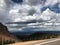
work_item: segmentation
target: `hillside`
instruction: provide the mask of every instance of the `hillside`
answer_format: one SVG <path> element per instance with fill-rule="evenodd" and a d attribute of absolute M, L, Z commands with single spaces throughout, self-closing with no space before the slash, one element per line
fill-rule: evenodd
<path fill-rule="evenodd" d="M 1 23 L 0 24 L 0 45 L 3 41 L 4 44 L 15 43 L 15 38 L 16 40 L 15 36 L 10 33 L 9 34 L 8 28 Z"/>

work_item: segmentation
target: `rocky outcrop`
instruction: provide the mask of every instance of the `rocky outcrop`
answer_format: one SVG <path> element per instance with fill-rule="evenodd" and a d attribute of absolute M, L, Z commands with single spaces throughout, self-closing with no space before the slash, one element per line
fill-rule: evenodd
<path fill-rule="evenodd" d="M 4 33 L 8 32 L 8 28 L 1 23 L 0 24 L 0 32 L 6 32 Z"/>
<path fill-rule="evenodd" d="M 16 39 L 14 35 L 13 35 L 9 32 L 7 27 L 1 23 L 0 24 L 0 44 L 2 41 L 2 39 L 4 43 L 10 43 L 15 42 L 15 38 Z"/>

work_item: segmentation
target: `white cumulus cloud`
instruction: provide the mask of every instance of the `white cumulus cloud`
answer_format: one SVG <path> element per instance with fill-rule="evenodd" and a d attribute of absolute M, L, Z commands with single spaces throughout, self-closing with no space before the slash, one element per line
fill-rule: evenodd
<path fill-rule="evenodd" d="M 46 7 L 47 6 L 48 7 L 48 6 L 52 8 L 51 6 L 55 5 L 56 3 L 60 3 L 60 1 L 59 0 L 46 0 L 46 1 L 44 0 L 42 1 L 42 0 L 23 0 L 22 4 L 13 3 L 11 0 L 0 0 L 0 22 L 2 22 L 2 23 L 6 23 L 6 22 L 28 22 L 28 21 L 32 21 L 32 20 L 35 21 L 36 20 L 36 24 L 37 24 L 37 21 L 40 24 L 41 23 L 42 24 L 44 21 L 45 23 L 49 21 L 51 22 L 55 21 L 55 22 L 59 22 L 60 21 L 59 18 L 60 18 L 59 14 L 60 15 L 60 13 L 57 13 L 51 10 L 48 8 L 46 10 L 41 13 L 41 8 L 43 8 L 45 6 Z M 34 28 L 34 26 L 30 26 L 26 24 L 25 25 L 27 25 L 25 28 L 29 28 L 30 27 L 31 28 L 31 27 Z M 37 25 L 36 27 L 39 27 L 40 28 L 40 26 Z M 20 26 L 17 24 L 15 26 Z M 21 29 L 20 27 L 20 30 L 24 29 L 23 28 Z M 60 7 L 60 4 L 58 6 Z M 56 21 L 56 20 L 58 20 Z M 42 22 L 42 23 L 41 22 Z M 10 29 L 10 28 L 9 28 Z M 38 28 L 37 29 L 38 29 Z"/>

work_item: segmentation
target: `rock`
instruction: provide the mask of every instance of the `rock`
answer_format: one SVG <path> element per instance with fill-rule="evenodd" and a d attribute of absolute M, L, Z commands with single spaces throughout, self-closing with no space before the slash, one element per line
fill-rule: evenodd
<path fill-rule="evenodd" d="M 2 42 L 3 39 L 3 42 L 9 44 L 7 43 L 11 43 L 15 42 L 16 37 L 8 31 L 8 30 L 7 26 L 6 26 L 1 23 L 0 24 L 0 41 Z"/>
<path fill-rule="evenodd" d="M 8 28 L 1 23 L 0 24 L 0 32 L 8 32 Z"/>

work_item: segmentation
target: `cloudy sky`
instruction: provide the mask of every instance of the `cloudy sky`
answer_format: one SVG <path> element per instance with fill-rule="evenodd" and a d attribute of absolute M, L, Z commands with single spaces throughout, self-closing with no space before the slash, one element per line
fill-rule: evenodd
<path fill-rule="evenodd" d="M 9 28 L 9 31 L 36 31 L 36 30 L 40 30 L 40 31 L 44 29 L 47 29 L 48 31 L 50 28 L 51 30 L 55 30 L 54 27 L 52 28 L 50 27 L 48 28 L 46 26 L 41 26 L 46 24 L 46 22 L 60 22 L 60 0 L 0 0 L 0 22 L 1 22 L 5 24 L 5 23 L 14 22 L 17 23 L 17 24 L 6 24 L 8 27 Z M 59 29 L 59 28 L 56 28 Z M 19 24 L 18 24 L 19 23 Z"/>

